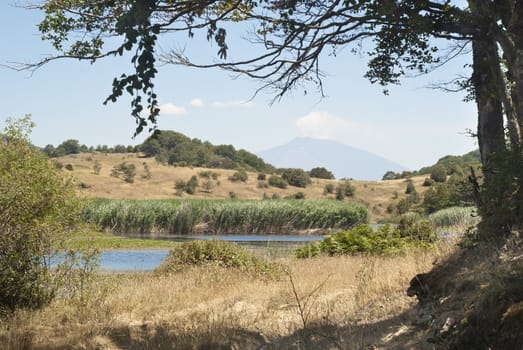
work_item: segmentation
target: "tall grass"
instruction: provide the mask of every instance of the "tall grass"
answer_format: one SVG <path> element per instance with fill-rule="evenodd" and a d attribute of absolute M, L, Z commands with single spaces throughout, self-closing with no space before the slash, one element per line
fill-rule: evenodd
<path fill-rule="evenodd" d="M 475 207 L 452 207 L 450 208 L 446 208 L 429 215 L 429 219 L 436 228 L 461 228 L 466 229 L 479 223 L 480 219 L 478 215 Z"/>
<path fill-rule="evenodd" d="M 290 233 L 310 229 L 346 229 L 367 222 L 367 211 L 364 207 L 330 200 L 208 200 L 182 200 L 178 199 L 168 200 L 94 199 L 87 202 L 83 213 L 86 221 L 99 226 L 103 229 L 118 233 L 148 233 L 152 232 L 178 234 L 203 233 L 221 234 L 238 233 L 246 234 L 267 233 Z"/>

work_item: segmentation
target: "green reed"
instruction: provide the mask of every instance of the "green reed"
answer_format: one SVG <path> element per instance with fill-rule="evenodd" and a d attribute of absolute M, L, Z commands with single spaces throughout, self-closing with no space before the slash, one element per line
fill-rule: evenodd
<path fill-rule="evenodd" d="M 212 234 L 223 234 L 240 233 L 244 234 L 279 233 L 290 233 L 312 229 L 346 229 L 367 222 L 367 210 L 361 206 L 330 200 L 194 200 L 178 199 L 166 200 L 95 199 L 87 201 L 84 211 L 84 219 L 89 223 L 95 224 L 102 229 L 118 233 L 148 233 L 152 232 L 178 234 L 203 233 Z"/>

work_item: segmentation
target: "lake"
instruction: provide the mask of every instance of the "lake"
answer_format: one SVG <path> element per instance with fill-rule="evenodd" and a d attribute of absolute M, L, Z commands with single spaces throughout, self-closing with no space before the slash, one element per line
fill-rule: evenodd
<path fill-rule="evenodd" d="M 322 240 L 324 236 L 282 235 L 230 235 L 198 236 L 200 235 L 186 236 L 161 236 L 154 239 L 167 239 L 180 242 L 203 239 L 219 239 L 237 243 L 262 258 L 276 258 L 291 255 L 297 247 L 302 246 L 308 243 Z M 120 272 L 131 271 L 148 271 L 152 270 L 158 266 L 168 254 L 168 250 L 129 250 L 125 251 L 102 251 L 100 258 L 100 269 L 106 271 Z M 145 238 L 142 236 L 131 236 L 136 237 Z"/>

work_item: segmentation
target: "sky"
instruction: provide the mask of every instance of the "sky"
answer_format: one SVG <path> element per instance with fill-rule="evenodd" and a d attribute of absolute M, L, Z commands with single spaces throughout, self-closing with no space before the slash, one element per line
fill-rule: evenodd
<path fill-rule="evenodd" d="M 458 93 L 448 93 L 428 88 L 432 84 L 450 80 L 463 72 L 463 67 L 471 58 L 467 56 L 461 57 L 426 76 L 404 79 L 401 86 L 391 86 L 389 96 L 383 95 L 381 87 L 369 83 L 363 76 L 366 70 L 366 58 L 355 55 L 346 50 L 339 53 L 336 58 L 325 55 L 319 63 L 326 76 L 323 82 L 325 97 L 321 97 L 311 86 L 293 91 L 278 102 L 271 104 L 273 96 L 268 91 L 253 97 L 260 83 L 246 78 L 232 76 L 226 72 L 215 69 L 207 70 L 167 65 L 160 67 L 156 87 L 161 107 L 161 114 L 158 120 L 158 128 L 178 131 L 192 138 L 196 138 L 216 144 L 230 144 L 254 153 L 284 144 L 297 137 L 309 137 L 333 140 L 380 155 L 413 170 L 432 164 L 442 156 L 463 154 L 477 148 L 477 141 L 468 135 L 466 131 L 476 129 L 477 114 L 474 103 L 462 103 L 463 95 Z M 148 136 L 146 132 L 133 139 L 136 124 L 130 114 L 129 98 L 123 98 L 116 103 L 102 104 L 110 93 L 113 77 L 130 72 L 128 58 L 108 58 L 92 65 L 87 62 L 64 60 L 49 63 L 32 74 L 14 71 L 0 66 L 0 128 L 8 117 L 17 118 L 30 113 L 36 125 L 30 138 L 36 146 L 57 145 L 68 139 L 76 139 L 89 146 L 122 144 L 129 145 L 139 144 Z M 55 53 L 50 44 L 42 41 L 37 26 L 43 15 L 39 12 L 15 7 L 12 0 L 5 0 L 0 3 L 0 64 L 8 65 L 12 62 L 33 62 Z M 209 63 L 216 59 L 217 48 L 209 45 L 204 38 L 206 33 L 197 33 L 194 39 L 168 37 L 161 40 L 162 49 L 185 47 L 198 63 Z M 241 40 L 242 33 L 230 32 L 230 57 L 242 57 L 253 48 Z"/>

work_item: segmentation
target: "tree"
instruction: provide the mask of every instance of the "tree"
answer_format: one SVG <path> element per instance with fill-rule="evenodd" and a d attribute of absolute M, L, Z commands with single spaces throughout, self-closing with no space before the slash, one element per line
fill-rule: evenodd
<path fill-rule="evenodd" d="M 446 89 L 467 89 L 478 108 L 477 136 L 484 173 L 484 181 L 479 202 L 483 219 L 495 233 L 523 223 L 523 211 L 509 204 L 523 197 L 522 178 L 519 173 L 523 166 L 522 146 L 523 112 L 523 4 L 518 0 L 504 0 L 494 1 L 468 0 L 464 6 L 462 2 L 443 0 L 282 1 L 278 0 L 162 1 L 135 0 L 92 2 L 77 0 L 54 0 L 35 6 L 45 11 L 46 16 L 39 26 L 44 38 L 50 41 L 61 54 L 22 68 L 34 69 L 54 59 L 71 58 L 93 61 L 130 52 L 135 71 L 114 79 L 112 92 L 106 100 L 114 102 L 125 93 L 132 95 L 131 108 L 138 124 L 136 132 L 140 132 L 149 124 L 154 131 L 159 110 L 154 85 L 156 73 L 156 44 L 159 36 L 185 32 L 192 37 L 197 29 L 206 31 L 208 39 L 217 43 L 220 62 L 209 64 L 194 63 L 180 51 L 165 52 L 159 57 L 163 62 L 196 67 L 219 67 L 263 81 L 262 87 L 274 89 L 278 99 L 305 81 L 314 81 L 321 92 L 320 57 L 327 51 L 337 54 L 341 48 L 351 45 L 357 51 L 362 40 L 368 39 L 374 46 L 369 52 L 368 71 L 365 76 L 373 83 L 382 85 L 386 94 L 388 84 L 399 84 L 402 76 L 411 73 L 425 73 L 465 51 L 472 54 L 471 73 Z M 257 25 L 250 41 L 262 44 L 265 50 L 259 55 L 239 61 L 227 61 L 227 33 L 222 23 L 248 21 Z M 496 222 L 502 208 L 511 212 L 504 217 L 510 222 Z M 120 40 L 116 47 L 107 47 L 105 37 L 110 37 L 109 43 Z M 444 44 L 451 50 L 440 50 Z"/>
<path fill-rule="evenodd" d="M 66 259 L 70 255 L 64 245 L 70 231 L 78 225 L 81 208 L 79 201 L 75 198 L 73 182 L 63 179 L 60 170 L 55 167 L 43 153 L 31 145 L 28 137 L 33 126 L 29 116 L 18 120 L 8 120 L 3 137 L 0 141 L 0 315 L 5 311 L 12 311 L 19 308 L 38 308 L 50 302 L 54 297 L 65 273 L 71 270 L 73 262 Z M 53 269 L 52 260 L 57 258 L 57 253 L 61 257 Z"/>
<path fill-rule="evenodd" d="M 323 179 L 335 179 L 335 177 L 332 172 L 323 167 L 316 167 L 312 169 L 309 172 L 310 177 L 318 178 Z"/>
<path fill-rule="evenodd" d="M 431 173 L 430 176 L 431 179 L 436 182 L 443 183 L 445 182 L 447 178 L 447 174 L 446 169 L 442 166 L 437 166 L 433 168 Z"/>
<path fill-rule="evenodd" d="M 281 169 L 281 176 L 283 180 L 285 180 L 288 184 L 292 186 L 305 188 L 311 181 L 309 175 L 303 169 L 293 168 L 289 168 L 285 169 Z"/>

